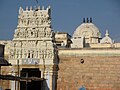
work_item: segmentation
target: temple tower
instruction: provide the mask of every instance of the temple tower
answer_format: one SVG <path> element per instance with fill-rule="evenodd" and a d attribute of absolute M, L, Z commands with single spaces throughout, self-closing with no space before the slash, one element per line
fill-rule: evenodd
<path fill-rule="evenodd" d="M 54 34 L 54 33 L 51 27 L 51 18 L 50 13 L 51 15 L 51 9 L 49 5 L 46 9 L 44 7 L 40 8 L 40 5 L 38 8 L 34 7 L 34 10 L 31 6 L 30 9 L 27 6 L 25 11 L 21 6 L 19 10 L 18 20 L 18 24 L 16 29 L 14 35 L 11 46 L 10 53 L 9 62 L 12 63 L 12 70 L 14 70 L 14 72 L 17 72 L 18 76 L 21 76 L 21 72 L 25 72 L 25 70 L 28 71 L 32 69 L 39 69 L 40 73 L 40 74 L 39 78 L 42 78 L 47 79 L 43 81 L 41 86 L 41 90 L 55 90 L 56 86 L 57 74 L 57 64 L 58 66 L 57 51 L 56 46 L 54 42 L 55 41 Z M 15 82 L 12 82 L 12 86 L 13 84 Z M 26 76 L 29 76 L 29 72 L 28 75 Z M 18 87 L 21 88 L 20 86 Z M 19 69 L 18 67 L 19 65 Z M 20 83 L 18 84 L 20 85 Z M 14 90 L 13 88 L 12 90 Z M 28 87 L 29 89 L 29 86 Z"/>

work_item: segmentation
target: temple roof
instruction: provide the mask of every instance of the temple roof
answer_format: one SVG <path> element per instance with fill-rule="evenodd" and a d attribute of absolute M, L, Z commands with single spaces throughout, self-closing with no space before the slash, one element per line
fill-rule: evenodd
<path fill-rule="evenodd" d="M 99 30 L 93 23 L 89 22 L 91 23 L 83 23 L 79 26 L 77 28 L 74 32 L 73 37 L 77 37 L 75 38 L 80 37 L 99 37 L 100 39 L 101 35 Z"/>
<path fill-rule="evenodd" d="M 104 38 L 102 39 L 100 43 L 102 43 L 105 44 L 103 43 L 111 44 L 114 42 L 112 40 L 109 36 L 108 30 L 106 30 L 106 33 Z"/>

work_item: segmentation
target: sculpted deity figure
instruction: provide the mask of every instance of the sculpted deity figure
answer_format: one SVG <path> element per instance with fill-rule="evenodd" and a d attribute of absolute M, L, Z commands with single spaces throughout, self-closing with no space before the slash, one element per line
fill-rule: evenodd
<path fill-rule="evenodd" d="M 33 18 L 31 21 L 31 25 L 35 25 L 35 20 Z"/>
<path fill-rule="evenodd" d="M 24 50 L 24 58 L 27 58 L 27 52 L 28 51 Z"/>
<path fill-rule="evenodd" d="M 53 53 L 52 50 L 50 50 L 46 53 L 48 53 L 48 58 L 52 58 L 53 57 Z"/>
<path fill-rule="evenodd" d="M 8 58 L 13 58 L 14 54 L 14 52 L 12 48 L 10 51 L 10 57 Z"/>
<path fill-rule="evenodd" d="M 14 38 L 17 38 L 18 36 L 16 29 L 15 31 Z"/>
<path fill-rule="evenodd" d="M 22 22 L 20 18 L 18 20 L 18 24 L 19 26 L 22 25 Z"/>

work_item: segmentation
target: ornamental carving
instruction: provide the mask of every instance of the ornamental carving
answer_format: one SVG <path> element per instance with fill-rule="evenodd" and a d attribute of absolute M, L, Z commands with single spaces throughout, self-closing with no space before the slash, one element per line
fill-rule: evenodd
<path fill-rule="evenodd" d="M 31 9 L 23 10 L 21 7 L 19 11 L 18 21 L 18 25 L 15 31 L 14 37 L 12 43 L 13 41 L 13 45 L 11 44 L 10 56 L 10 60 L 16 60 L 18 59 L 23 60 L 22 63 L 23 64 L 33 64 L 37 63 L 39 64 L 43 62 L 43 58 L 45 61 L 45 63 L 49 64 L 53 64 L 53 61 L 50 60 L 54 60 L 54 53 L 55 55 L 53 43 L 54 42 L 54 38 L 53 36 L 54 34 L 52 30 L 51 25 L 50 11 L 49 9 L 51 8 L 47 8 L 47 9 L 43 11 L 44 10 L 36 10 L 36 11 Z"/>

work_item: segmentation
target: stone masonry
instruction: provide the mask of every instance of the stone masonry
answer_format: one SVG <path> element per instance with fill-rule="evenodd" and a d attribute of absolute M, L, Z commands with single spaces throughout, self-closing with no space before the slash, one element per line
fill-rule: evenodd
<path fill-rule="evenodd" d="M 103 52 L 103 54 L 95 55 L 93 53 L 93 55 L 87 54 L 87 53 L 83 55 L 79 54 L 76 54 L 76 51 L 81 52 L 81 50 L 60 50 L 59 53 L 60 62 L 59 63 L 59 71 L 58 75 L 57 90 L 80 90 L 78 89 L 82 86 L 86 87 L 86 90 L 118 90 L 120 87 L 120 55 L 119 52 L 120 50 L 115 50 L 119 55 L 110 55 L 109 53 L 105 55 Z M 73 53 L 73 55 L 70 55 L 70 53 L 65 53 L 68 51 L 69 51 Z M 102 53 L 102 50 L 97 50 L 95 51 L 99 53 L 101 51 Z M 87 51 L 87 50 L 83 50 L 82 52 Z M 90 50 L 88 50 L 88 51 L 92 51 Z M 110 52 L 110 50 L 107 51 Z M 92 52 L 90 53 L 92 54 Z"/>

